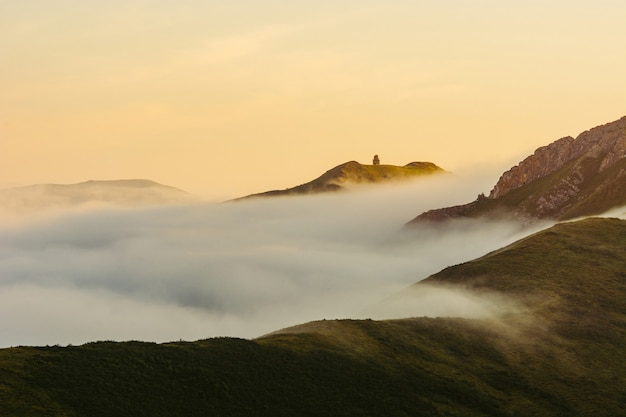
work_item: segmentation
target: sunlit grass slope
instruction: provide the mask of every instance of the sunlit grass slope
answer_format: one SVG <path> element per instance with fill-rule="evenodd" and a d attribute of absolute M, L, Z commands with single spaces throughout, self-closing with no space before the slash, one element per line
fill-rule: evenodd
<path fill-rule="evenodd" d="M 314 180 L 298 186 L 281 190 L 274 190 L 243 197 L 238 200 L 254 197 L 266 197 L 340 191 L 351 185 L 380 183 L 385 182 L 407 180 L 434 174 L 445 173 L 446 171 L 431 162 L 412 162 L 404 166 L 386 165 L 369 165 L 361 164 L 355 161 L 350 161 L 333 168 Z"/>
<path fill-rule="evenodd" d="M 522 307 L 517 313 L 485 320 L 445 318 L 412 318 L 388 321 L 357 320 L 319 321 L 286 329 L 255 340 L 223 338 L 166 344 L 99 342 L 76 347 L 21 347 L 0 350 L 0 415 L 15 416 L 51 415 L 56 416 L 505 416 L 625 416 L 626 381 L 626 221 L 614 219 L 591 219 L 555 226 L 474 261 L 451 267 L 427 279 L 426 283 L 466 288 L 475 291 L 497 291 L 517 300 Z M 421 283 L 409 289 L 418 292 Z"/>

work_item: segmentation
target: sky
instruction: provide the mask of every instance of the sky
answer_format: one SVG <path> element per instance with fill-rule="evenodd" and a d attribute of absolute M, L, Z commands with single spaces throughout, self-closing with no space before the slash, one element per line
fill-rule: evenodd
<path fill-rule="evenodd" d="M 402 165 L 414 161 L 431 161 L 450 171 L 466 175 L 478 169 L 493 172 L 492 185 L 499 174 L 543 145 L 626 115 L 626 3 L 620 0 L 518 1 L 473 0 L 412 1 L 346 0 L 121 1 L 33 0 L 20 2 L 0 0 L 0 187 L 45 183 L 74 183 L 92 179 L 147 178 L 210 198 L 223 199 L 300 184 L 349 159 L 368 164 L 376 153 L 384 164 Z"/>

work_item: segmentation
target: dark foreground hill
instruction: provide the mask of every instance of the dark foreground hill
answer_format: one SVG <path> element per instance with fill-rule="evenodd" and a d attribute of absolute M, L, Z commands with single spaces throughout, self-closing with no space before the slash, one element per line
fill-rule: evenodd
<path fill-rule="evenodd" d="M 238 200 L 261 197 L 269 197 L 291 195 L 298 195 L 341 191 L 352 186 L 362 184 L 370 184 L 411 179 L 418 177 L 447 172 L 431 162 L 412 162 L 404 166 L 386 165 L 366 165 L 353 161 L 336 166 L 319 177 L 307 183 L 294 187 L 282 190 L 275 190 L 254 194 L 237 199 Z"/>
<path fill-rule="evenodd" d="M 475 201 L 463 205 L 427 211 L 416 217 L 409 224 L 437 222 L 458 218 L 497 217 L 516 218 L 525 221 L 540 219 L 565 220 L 604 213 L 610 209 L 626 205 L 626 116 L 616 121 L 583 132 L 576 138 L 566 137 L 538 149 L 533 154 L 503 174 L 488 196 L 481 196 Z"/>
<path fill-rule="evenodd" d="M 516 306 L 515 312 L 486 319 L 418 318 L 384 321 L 361 320 L 321 321 L 286 329 L 255 340 L 222 338 L 169 344 L 99 342 L 76 347 L 21 347 L 0 350 L 0 415 L 15 416 L 491 416 L 623 416 L 626 393 L 626 221 L 614 219 L 593 219 L 558 225 L 474 261 L 451 267 L 410 288 L 413 292 L 434 284 L 492 296 L 496 292 Z"/>

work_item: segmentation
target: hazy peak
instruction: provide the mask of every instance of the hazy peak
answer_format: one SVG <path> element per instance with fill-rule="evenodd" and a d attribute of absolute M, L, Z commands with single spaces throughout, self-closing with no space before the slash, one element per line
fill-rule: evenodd
<path fill-rule="evenodd" d="M 490 193 L 490 198 L 498 198 L 517 188 L 554 172 L 572 160 L 579 158 L 600 158 L 599 173 L 609 168 L 626 156 L 626 116 L 616 121 L 594 128 L 578 135 L 576 139 L 569 136 L 560 139 L 546 146 L 538 148 L 534 153 L 503 174 Z"/>
<path fill-rule="evenodd" d="M 146 179 L 121 179 L 119 180 L 90 180 L 73 184 L 40 184 L 11 188 L 0 190 L 1 204 L 0 208 L 11 211 L 35 211 L 52 207 L 72 207 L 90 204 L 121 205 L 125 206 L 138 205 L 152 205 L 188 201 L 192 197 L 186 192 L 177 188 L 165 185 Z"/>

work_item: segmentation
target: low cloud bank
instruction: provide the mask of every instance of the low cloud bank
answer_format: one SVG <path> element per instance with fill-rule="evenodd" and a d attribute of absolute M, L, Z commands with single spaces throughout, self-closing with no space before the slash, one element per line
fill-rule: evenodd
<path fill-rule="evenodd" d="M 518 302 L 499 293 L 456 288 L 450 286 L 421 285 L 412 287 L 368 309 L 372 318 L 381 320 L 386 319 L 394 319 L 412 317 L 457 317 L 479 319 L 495 318 L 521 311 L 523 307 Z"/>
<path fill-rule="evenodd" d="M 626 206 L 619 208 L 615 208 L 608 211 L 597 217 L 614 218 L 618 218 L 624 220 L 626 220 Z"/>
<path fill-rule="evenodd" d="M 0 346 L 83 343 L 96 340 L 149 340 L 153 341 L 192 340 L 216 336 L 254 337 L 291 325 L 324 318 L 366 318 L 367 308 L 445 267 L 486 254 L 525 235 L 516 224 L 469 222 L 458 228 L 416 230 L 410 233 L 398 233 L 403 224 L 425 210 L 464 202 L 489 188 L 494 177 L 465 180 L 452 176 L 389 187 L 374 187 L 350 193 L 255 200 L 220 204 L 196 204 L 140 209 L 101 209 L 6 223 L 0 227 L 0 313 L 4 319 L 0 325 Z M 440 315 L 441 304 L 462 304 L 452 299 L 442 302 L 440 293 L 432 293 L 406 311 L 406 316 Z M 454 311 L 457 316 L 474 315 L 474 307 Z"/>

